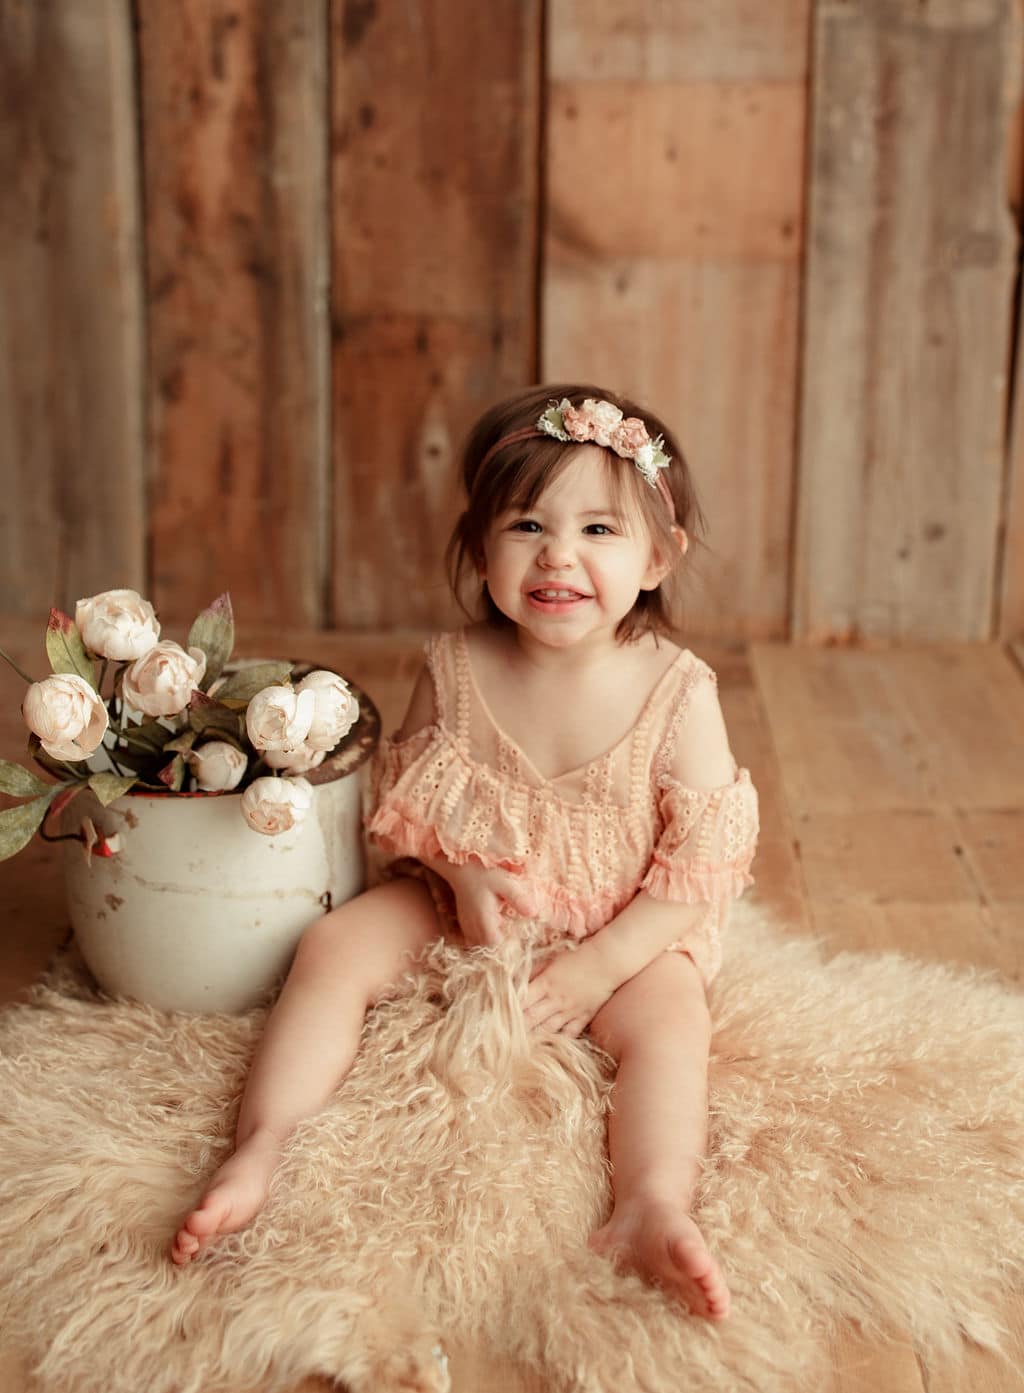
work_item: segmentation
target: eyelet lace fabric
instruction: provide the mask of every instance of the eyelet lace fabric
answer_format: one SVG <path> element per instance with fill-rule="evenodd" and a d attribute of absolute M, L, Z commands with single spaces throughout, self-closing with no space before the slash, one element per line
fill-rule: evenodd
<path fill-rule="evenodd" d="M 735 766 L 732 783 L 713 789 L 688 789 L 669 773 L 676 741 L 684 739 L 688 699 L 698 683 L 717 680 L 714 670 L 688 650 L 682 650 L 656 683 L 637 721 L 619 742 L 586 765 L 551 780 L 540 775 L 524 752 L 494 721 L 474 680 L 464 629 L 434 636 L 424 649 L 434 688 L 435 721 L 405 739 L 383 737 L 372 764 L 363 820 L 373 854 L 373 878 L 414 875 L 428 884 L 444 928 L 457 931 L 454 896 L 448 883 L 417 858 L 442 856 L 458 865 L 470 859 L 523 876 L 537 908 L 541 939 L 583 938 L 606 926 L 642 889 L 656 899 L 707 905 L 707 911 L 670 950 L 689 953 L 708 985 L 721 965 L 721 940 L 729 904 L 755 881 L 750 873 L 759 831 L 757 794 L 747 769 Z"/>

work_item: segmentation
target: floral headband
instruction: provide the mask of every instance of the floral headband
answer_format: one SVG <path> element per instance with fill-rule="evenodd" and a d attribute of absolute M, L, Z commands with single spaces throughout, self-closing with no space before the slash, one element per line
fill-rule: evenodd
<path fill-rule="evenodd" d="M 675 511 L 671 493 L 660 471 L 667 469 L 671 458 L 664 453 L 662 435 L 652 440 L 643 421 L 636 417 L 623 418 L 623 411 L 606 400 L 585 399 L 580 407 L 574 407 L 566 397 L 558 403 L 552 402 L 533 427 L 524 428 L 500 439 L 488 450 L 481 464 L 481 469 L 499 449 L 514 441 L 537 435 L 547 435 L 565 442 L 592 442 L 613 450 L 618 456 L 631 460 L 650 486 L 659 489 L 674 520 Z"/>

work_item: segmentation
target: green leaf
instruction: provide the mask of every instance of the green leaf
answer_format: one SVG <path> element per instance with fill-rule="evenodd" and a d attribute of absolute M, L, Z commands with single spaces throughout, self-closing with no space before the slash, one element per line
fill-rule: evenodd
<path fill-rule="evenodd" d="M 97 691 L 97 666 L 89 657 L 76 624 L 69 616 L 56 608 L 51 608 L 46 633 L 46 649 L 52 672 L 56 674 L 73 673 L 82 677 Z"/>
<path fill-rule="evenodd" d="M 166 742 L 163 747 L 165 751 L 184 753 L 192 748 L 197 738 L 197 731 L 193 729 L 186 729 L 174 738 Z"/>
<path fill-rule="evenodd" d="M 68 770 L 62 763 L 42 749 L 40 737 L 33 732 L 29 735 L 28 746 L 28 752 L 34 760 L 62 781 L 68 779 Z"/>
<path fill-rule="evenodd" d="M 16 797 L 30 797 L 48 792 L 53 786 L 22 766 L 0 758 L 0 791 Z"/>
<path fill-rule="evenodd" d="M 173 737 L 173 732 L 154 719 L 138 725 L 127 723 L 123 730 L 116 726 L 110 727 L 119 740 L 124 739 L 130 746 L 134 746 L 138 749 L 154 753 L 163 749 L 168 736 Z"/>
<path fill-rule="evenodd" d="M 568 404 L 564 398 L 563 403 L 558 406 L 552 405 L 543 413 L 537 424 L 542 431 L 562 441 L 567 441 L 571 438 L 564 425 L 564 420 L 562 412 L 562 405 Z"/>
<path fill-rule="evenodd" d="M 182 755 L 175 755 L 172 762 L 159 771 L 157 778 L 167 789 L 177 792 L 182 790 L 186 774 L 186 765 Z"/>
<path fill-rule="evenodd" d="M 152 770 L 154 766 L 156 752 L 149 750 L 113 748 L 107 752 L 118 765 L 140 772 Z"/>
<path fill-rule="evenodd" d="M 245 716 L 230 708 L 199 693 L 203 699 L 196 701 L 195 694 L 188 706 L 188 723 L 196 737 L 205 734 L 222 734 L 240 741 L 245 729 Z"/>
<path fill-rule="evenodd" d="M 224 592 L 199 614 L 191 627 L 185 648 L 198 647 L 206 654 L 207 663 L 201 686 L 204 691 L 219 677 L 233 649 L 234 643 L 233 615 L 229 592 Z"/>
<path fill-rule="evenodd" d="M 135 784 L 136 780 L 134 775 L 128 776 L 120 776 L 107 771 L 92 774 L 87 782 L 102 806 L 106 807 Z"/>
<path fill-rule="evenodd" d="M 229 699 L 248 702 L 254 696 L 268 686 L 286 684 L 291 675 L 291 664 L 283 661 L 256 664 L 245 668 L 229 676 L 213 698 L 218 701 Z"/>
<path fill-rule="evenodd" d="M 53 800 L 62 789 L 63 785 L 52 785 L 45 794 L 19 806 L 0 812 L 0 860 L 10 859 L 29 842 L 45 818 Z"/>

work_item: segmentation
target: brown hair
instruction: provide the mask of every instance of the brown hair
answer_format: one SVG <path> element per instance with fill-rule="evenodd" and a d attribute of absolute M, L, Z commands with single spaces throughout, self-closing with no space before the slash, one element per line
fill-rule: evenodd
<path fill-rule="evenodd" d="M 578 444 L 542 435 L 516 440 L 495 451 L 482 471 L 480 465 L 493 446 L 505 437 L 532 426 L 551 403 L 566 398 L 578 407 L 587 398 L 607 400 L 622 410 L 623 415 L 642 418 L 652 439 L 661 434 L 671 464 L 662 474 L 674 501 L 676 523 L 686 531 L 692 549 L 706 527 L 686 460 L 675 436 L 656 413 L 628 398 L 591 384 L 556 383 L 530 386 L 490 407 L 472 427 L 461 452 L 461 472 L 467 505 L 455 525 L 445 551 L 445 565 L 451 592 L 464 613 L 500 629 L 514 623 L 496 606 L 483 582 L 477 596 L 478 614 L 474 615 L 462 600 L 462 585 L 474 576 L 484 556 L 484 540 L 493 521 L 508 508 L 529 509 L 566 466 Z M 603 451 L 615 501 L 645 523 L 657 554 L 677 560 L 680 555 L 662 492 L 649 486 L 637 468 L 608 449 Z M 619 642 L 637 641 L 647 631 L 669 635 L 674 629 L 672 598 L 665 591 L 676 565 L 656 589 L 640 591 L 632 609 L 621 620 L 614 635 Z"/>

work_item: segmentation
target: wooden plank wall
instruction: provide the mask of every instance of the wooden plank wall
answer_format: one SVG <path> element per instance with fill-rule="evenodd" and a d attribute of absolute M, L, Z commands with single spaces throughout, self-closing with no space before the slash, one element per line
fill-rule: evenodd
<path fill-rule="evenodd" d="M 0 0 L 0 383 L 0 612 L 37 616 L 42 629 L 52 603 L 71 604 L 94 588 L 146 581 L 147 516 L 144 504 L 144 350 L 138 130 L 132 32 L 125 0 L 82 0 L 74 6 Z"/>
<path fill-rule="evenodd" d="M 711 528 L 688 573 L 686 628 L 695 635 L 822 641 L 1007 638 L 1024 631 L 1024 360 L 1020 338 L 1021 0 L 780 0 L 774 5 L 693 0 L 413 0 L 399 9 L 364 0 L 51 0 L 0 0 L 0 236 L 0 612 L 35 617 L 101 589 L 131 584 L 153 599 L 165 624 L 184 624 L 217 593 L 230 588 L 240 620 L 271 625 L 381 630 L 454 623 L 439 558 L 456 506 L 457 444 L 478 410 L 512 387 L 544 377 L 593 378 L 646 399 L 677 423 Z"/>
<path fill-rule="evenodd" d="M 319 0 L 284 5 L 268 0 L 232 4 L 199 0 L 146 0 L 137 7 L 146 240 L 148 370 L 144 389 L 148 408 L 150 592 L 160 612 L 190 617 L 229 585 L 236 614 L 259 615 L 278 622 L 315 623 L 321 619 L 330 512 L 327 446 L 328 388 L 327 46 L 326 13 Z"/>
<path fill-rule="evenodd" d="M 1005 0 L 952 0 L 915 6 L 868 0 L 822 0 L 817 9 L 814 63 L 817 94 L 813 117 L 800 452 L 801 470 L 793 595 L 794 629 L 810 639 L 850 635 L 915 639 L 931 637 L 940 618 L 947 637 L 988 638 L 994 615 L 1017 235 L 1008 207 L 1004 151 L 1021 51 L 1010 44 L 1011 10 Z"/>

